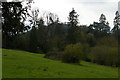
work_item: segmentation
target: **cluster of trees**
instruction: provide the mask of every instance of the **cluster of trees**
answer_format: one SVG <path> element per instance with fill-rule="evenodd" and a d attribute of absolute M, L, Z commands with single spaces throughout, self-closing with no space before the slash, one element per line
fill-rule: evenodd
<path fill-rule="evenodd" d="M 84 25 L 78 25 L 78 15 L 74 8 L 72 10 L 69 14 L 68 21 L 67 23 L 63 23 L 59 21 L 59 19 L 57 15 L 49 12 L 45 17 L 38 17 L 39 13 L 39 10 L 31 10 L 30 8 L 32 1 L 29 1 L 25 4 L 28 6 L 23 7 L 21 3 L 22 2 L 2 2 L 2 31 L 3 35 L 2 46 L 4 48 L 19 49 L 28 51 L 36 53 L 45 53 L 45 57 L 53 59 L 57 59 L 62 61 L 64 62 L 75 63 L 79 63 L 80 60 L 85 60 L 104 65 L 117 66 L 118 66 L 118 42 L 120 35 L 119 30 L 120 32 L 120 16 L 117 10 L 116 15 L 114 19 L 114 28 L 110 30 L 110 28 L 109 24 L 106 20 L 105 14 L 101 14 L 99 21 L 100 22 L 94 22 L 88 26 Z M 24 22 L 28 19 L 29 18 L 30 25 L 29 26 L 25 26 Z"/>

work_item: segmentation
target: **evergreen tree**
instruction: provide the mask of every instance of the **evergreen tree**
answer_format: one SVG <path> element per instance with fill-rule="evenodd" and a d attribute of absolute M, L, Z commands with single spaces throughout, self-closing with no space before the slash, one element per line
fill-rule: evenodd
<path fill-rule="evenodd" d="M 76 27 L 78 23 L 78 16 L 79 16 L 75 10 L 74 11 L 74 7 L 71 12 L 70 11 L 68 19 L 71 27 Z"/>
<path fill-rule="evenodd" d="M 104 14 L 101 14 L 99 21 L 100 25 L 99 26 L 100 30 L 103 31 L 107 33 L 110 31 L 109 23 L 107 21 L 106 23 L 106 18 Z"/>
<path fill-rule="evenodd" d="M 69 12 L 69 17 L 68 18 L 69 22 L 68 26 L 69 26 L 67 38 L 68 39 L 68 43 L 75 43 L 76 42 L 76 38 L 75 35 L 76 37 L 75 32 L 77 28 L 78 20 L 78 15 L 76 11 L 75 12 L 74 7 L 70 13 Z"/>
<path fill-rule="evenodd" d="M 100 23 L 101 23 L 105 24 L 106 22 L 106 18 L 104 14 L 101 14 L 100 18 L 99 19 Z"/>
<path fill-rule="evenodd" d="M 99 38 L 97 37 L 102 37 L 108 35 L 110 32 L 110 28 L 109 24 L 106 20 L 106 18 L 104 14 L 101 14 L 100 19 L 99 17 L 99 22 L 95 22 L 89 26 L 89 31 L 88 32 L 92 33 L 96 36 L 95 37 Z"/>
<path fill-rule="evenodd" d="M 117 39 L 118 39 L 118 43 L 120 39 L 120 15 L 118 11 L 116 11 L 116 14 L 114 15 L 116 15 L 114 19 L 114 26 L 112 30 L 112 31 Z M 120 44 L 119 42 L 118 44 Z"/>
<path fill-rule="evenodd" d="M 114 15 L 116 15 L 114 19 L 114 26 L 112 30 L 114 32 L 119 30 L 120 28 L 120 15 L 118 11 L 116 11 L 116 14 Z"/>

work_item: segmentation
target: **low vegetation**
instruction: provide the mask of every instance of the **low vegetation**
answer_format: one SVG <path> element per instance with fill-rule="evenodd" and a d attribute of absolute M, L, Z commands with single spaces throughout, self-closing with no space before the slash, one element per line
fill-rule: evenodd
<path fill-rule="evenodd" d="M 118 48 L 116 47 L 100 46 L 95 46 L 97 47 L 93 47 L 91 50 L 91 54 L 90 52 L 89 57 L 91 61 L 92 62 L 97 63 L 103 65 L 116 66 L 118 66 Z"/>
<path fill-rule="evenodd" d="M 65 51 L 63 55 L 62 61 L 64 62 L 73 63 L 80 63 L 78 62 L 82 59 L 81 58 L 83 51 L 83 45 L 82 47 L 81 43 L 76 43 L 78 44 L 71 44 L 67 46 L 66 45 Z"/>

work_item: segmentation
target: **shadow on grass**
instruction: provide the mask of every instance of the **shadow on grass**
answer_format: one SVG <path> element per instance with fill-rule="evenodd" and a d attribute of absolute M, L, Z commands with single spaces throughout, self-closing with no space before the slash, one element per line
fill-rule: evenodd
<path fill-rule="evenodd" d="M 90 66 L 79 63 L 71 63 L 61 62 L 64 63 L 71 65 L 81 66 L 86 67 L 90 67 Z"/>

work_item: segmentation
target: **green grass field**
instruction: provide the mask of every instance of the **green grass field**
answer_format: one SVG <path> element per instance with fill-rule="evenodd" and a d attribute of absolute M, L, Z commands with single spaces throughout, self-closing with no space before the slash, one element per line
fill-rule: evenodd
<path fill-rule="evenodd" d="M 81 61 L 80 65 L 73 64 L 63 63 L 59 61 L 52 60 L 44 58 L 42 57 L 45 55 L 41 54 L 34 54 L 29 52 L 14 50 L 3 49 L 2 51 L 3 61 L 3 74 L 2 72 L 3 78 L 117 78 L 118 76 L 118 68 L 114 68 L 105 66 L 98 65 L 91 63 L 83 61 Z"/>
<path fill-rule="evenodd" d="M 2 49 L 0 49 L 0 80 L 2 77 Z"/>

